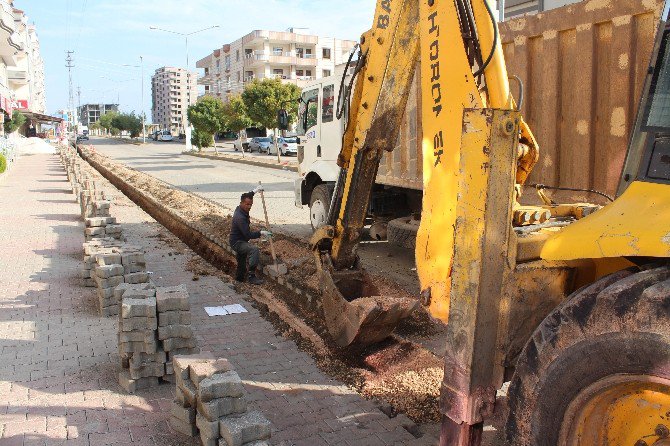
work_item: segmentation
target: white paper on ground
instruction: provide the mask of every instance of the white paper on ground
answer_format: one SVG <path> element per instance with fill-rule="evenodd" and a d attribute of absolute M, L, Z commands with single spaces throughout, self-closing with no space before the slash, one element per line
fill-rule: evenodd
<path fill-rule="evenodd" d="M 247 311 L 242 305 L 238 304 L 232 304 L 234 305 L 229 305 L 217 307 L 206 307 L 204 308 L 209 317 L 216 316 L 223 316 L 233 314 L 246 313 Z"/>

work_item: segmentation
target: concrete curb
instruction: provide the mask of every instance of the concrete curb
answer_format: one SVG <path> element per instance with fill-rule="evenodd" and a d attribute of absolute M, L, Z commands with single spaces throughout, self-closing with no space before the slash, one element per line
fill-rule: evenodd
<path fill-rule="evenodd" d="M 273 169 L 293 171 L 294 172 L 298 172 L 297 166 L 284 165 L 280 165 L 245 159 L 237 158 L 238 157 L 218 156 L 194 153 L 182 152 L 183 155 L 193 156 L 195 157 L 221 161 L 236 162 L 236 163 L 252 165 L 259 167 L 273 168 Z"/>

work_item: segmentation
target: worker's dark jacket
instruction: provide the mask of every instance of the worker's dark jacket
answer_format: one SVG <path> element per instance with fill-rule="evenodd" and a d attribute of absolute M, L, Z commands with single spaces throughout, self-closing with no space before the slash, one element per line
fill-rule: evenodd
<path fill-rule="evenodd" d="M 260 238 L 261 234 L 260 231 L 250 231 L 250 217 L 248 213 L 243 210 L 238 206 L 234 212 L 233 216 L 231 229 L 229 239 L 230 246 L 234 248 L 236 243 L 239 241 L 247 242 L 252 239 Z"/>

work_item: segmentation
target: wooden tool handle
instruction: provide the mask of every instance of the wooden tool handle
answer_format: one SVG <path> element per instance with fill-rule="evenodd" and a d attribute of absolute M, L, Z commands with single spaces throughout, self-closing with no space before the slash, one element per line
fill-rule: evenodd
<path fill-rule="evenodd" d="M 266 205 L 264 197 L 264 193 L 261 189 L 260 193 L 264 212 L 267 229 L 270 230 L 269 220 L 268 217 Z M 276 269 L 278 264 L 272 237 L 269 237 L 271 252 Z M 261 182 L 259 180 L 259 186 L 261 186 Z"/>

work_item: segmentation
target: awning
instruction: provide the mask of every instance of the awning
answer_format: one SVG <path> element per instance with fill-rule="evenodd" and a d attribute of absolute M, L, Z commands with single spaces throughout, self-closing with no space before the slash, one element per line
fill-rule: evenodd
<path fill-rule="evenodd" d="M 42 123 L 58 123 L 63 122 L 63 118 L 56 117 L 37 113 L 26 111 L 21 111 L 29 120 L 36 121 Z"/>

